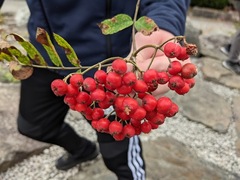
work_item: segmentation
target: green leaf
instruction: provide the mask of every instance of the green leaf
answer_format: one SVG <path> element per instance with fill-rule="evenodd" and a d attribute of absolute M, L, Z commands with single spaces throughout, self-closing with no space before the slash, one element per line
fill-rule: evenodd
<path fill-rule="evenodd" d="M 28 55 L 34 63 L 37 63 L 35 64 L 46 66 L 47 64 L 42 56 L 38 51 L 31 43 L 27 41 L 22 37 L 21 36 L 14 33 L 9 34 L 13 36 L 18 43 L 25 49 L 28 54 Z"/>
<path fill-rule="evenodd" d="M 159 29 L 155 22 L 151 19 L 149 17 L 143 16 L 141 17 L 136 21 L 134 25 L 137 31 L 141 32 L 145 35 L 151 35 L 152 33 L 153 32 Z"/>
<path fill-rule="evenodd" d="M 45 49 L 54 65 L 58 66 L 62 66 L 63 67 L 62 61 L 61 60 L 51 40 L 48 34 L 44 29 L 40 28 L 37 29 L 36 39 L 39 43 L 43 45 L 44 49 Z"/>
<path fill-rule="evenodd" d="M 59 35 L 54 33 L 54 37 L 59 46 L 61 46 L 64 50 L 67 57 L 70 63 L 75 66 L 78 67 L 80 66 L 80 61 L 77 56 L 74 50 L 66 40 Z"/>
<path fill-rule="evenodd" d="M 0 61 L 6 60 L 7 61 L 12 61 L 13 60 L 12 56 L 7 54 L 3 52 L 1 52 L 0 55 Z"/>
<path fill-rule="evenodd" d="M 8 48 L 7 49 L 11 55 L 16 57 L 19 62 L 25 65 L 31 65 L 31 62 L 29 58 L 23 54 L 22 53 L 22 52 L 15 47 L 13 46 L 11 46 Z"/>
<path fill-rule="evenodd" d="M 118 32 L 132 25 L 133 24 L 133 20 L 132 19 L 129 15 L 123 14 L 119 14 L 110 19 L 107 19 L 103 21 L 99 24 L 98 25 L 100 28 L 103 34 L 106 35 L 113 34 Z"/>

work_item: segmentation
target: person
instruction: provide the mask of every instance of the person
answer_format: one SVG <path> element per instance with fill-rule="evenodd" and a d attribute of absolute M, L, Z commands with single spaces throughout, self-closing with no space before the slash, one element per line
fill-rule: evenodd
<path fill-rule="evenodd" d="M 223 67 L 224 67 L 229 70 L 239 75 L 240 75 L 240 58 L 239 60 L 240 51 L 239 47 L 240 45 L 240 28 L 236 33 L 230 44 L 226 44 L 226 45 L 220 48 L 221 52 L 228 56 L 227 60 L 224 60 L 222 63 Z"/>
<path fill-rule="evenodd" d="M 141 141 L 138 135 L 131 138 L 126 138 L 122 141 L 115 141 L 110 134 L 96 132 L 98 143 L 92 142 L 85 137 L 78 135 L 71 126 L 64 122 L 65 117 L 70 108 L 63 102 L 63 98 L 55 96 L 51 90 L 50 85 L 53 80 L 59 78 L 63 79 L 69 73 L 63 70 L 57 71 L 39 68 L 35 68 L 32 76 L 25 80 L 21 80 L 21 86 L 19 110 L 19 114 L 17 120 L 18 129 L 20 133 L 30 138 L 40 141 L 57 145 L 65 149 L 67 152 L 56 161 L 56 168 L 60 170 L 67 170 L 80 163 L 91 160 L 97 157 L 100 151 L 104 162 L 107 168 L 116 174 L 119 180 L 146 179 L 145 161 L 143 157 Z M 89 1 L 77 0 L 60 1 L 56 0 L 26 0 L 31 14 L 28 23 L 28 29 L 30 41 L 44 57 L 48 64 L 52 65 L 46 52 L 41 45 L 36 40 L 36 31 L 39 26 L 46 30 L 50 36 L 54 33 L 61 35 L 74 49 L 80 59 L 82 66 L 89 66 L 109 57 L 118 56 L 127 57 L 131 49 L 131 40 L 132 32 L 130 27 L 116 34 L 106 36 L 102 34 L 97 24 L 105 19 L 110 18 L 117 14 L 124 13 L 133 17 L 135 10 L 137 0 L 126 1 L 116 0 L 113 1 L 109 0 L 104 1 L 94 0 Z M 140 33 L 136 33 L 135 38 L 137 48 L 145 44 L 159 44 L 175 36 L 184 34 L 186 17 L 187 11 L 191 0 L 173 0 L 169 1 L 161 0 L 157 1 L 151 0 L 142 0 L 140 4 L 139 17 L 144 15 L 154 20 L 160 29 L 149 36 L 145 36 Z M 151 59 L 152 51 L 145 49 L 137 58 L 137 63 L 142 69 L 146 69 Z M 169 62 L 162 52 L 158 54 L 152 66 L 157 69 L 166 69 Z M 65 55 L 64 51 L 56 45 L 56 49 L 63 62 L 64 66 L 71 66 Z M 159 94 L 166 92 L 166 87 L 158 91 Z M 85 76 L 93 76 L 93 72 L 89 72 Z M 0 0 L 1 5 L 4 0 Z"/>

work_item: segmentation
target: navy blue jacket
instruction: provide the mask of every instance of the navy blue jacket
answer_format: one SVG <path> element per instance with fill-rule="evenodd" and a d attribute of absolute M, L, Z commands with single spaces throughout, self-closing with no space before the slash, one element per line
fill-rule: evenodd
<path fill-rule="evenodd" d="M 28 25 L 30 40 L 44 56 L 47 61 L 48 57 L 45 51 L 39 43 L 35 41 L 37 27 L 40 27 L 48 31 L 50 35 L 53 32 L 60 35 L 69 42 L 76 52 L 81 62 L 81 65 L 92 65 L 108 57 L 119 56 L 125 57 L 129 52 L 131 44 L 130 45 L 131 37 L 131 28 L 128 28 L 116 34 L 106 36 L 102 34 L 100 28 L 96 25 L 105 19 L 110 18 L 119 13 L 124 13 L 133 17 L 137 0 L 88 0 L 90 1 L 82 0 L 27 0 L 27 1 L 31 14 Z M 186 15 L 190 2 L 190 0 L 142 0 L 141 3 L 139 16 L 147 16 L 154 20 L 160 28 L 168 31 L 176 35 L 184 35 Z M 59 54 L 66 66 L 70 66 L 70 64 L 66 58 L 62 48 L 57 48 Z M 0 5 L 2 4 L 3 0 L 0 0 Z"/>

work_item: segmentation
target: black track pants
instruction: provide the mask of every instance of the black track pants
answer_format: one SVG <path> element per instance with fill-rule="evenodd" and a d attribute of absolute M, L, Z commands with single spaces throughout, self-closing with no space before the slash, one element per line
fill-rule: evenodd
<path fill-rule="evenodd" d="M 21 91 L 18 121 L 18 129 L 21 134 L 36 140 L 57 145 L 62 147 L 67 151 L 73 154 L 76 153 L 84 153 L 89 147 L 90 141 L 85 138 L 78 135 L 74 130 L 74 129 L 64 122 L 65 117 L 69 109 L 67 105 L 63 101 L 63 97 L 56 97 L 51 90 L 50 84 L 55 79 L 63 77 L 51 71 L 44 69 L 34 69 L 33 75 L 29 78 L 21 82 Z M 110 135 L 96 132 L 100 149 L 104 162 L 108 169 L 114 172 L 117 176 L 119 180 L 140 180 L 145 179 L 145 165 L 142 154 L 142 149 L 140 139 L 136 136 L 132 138 L 121 141 L 115 141 Z"/>

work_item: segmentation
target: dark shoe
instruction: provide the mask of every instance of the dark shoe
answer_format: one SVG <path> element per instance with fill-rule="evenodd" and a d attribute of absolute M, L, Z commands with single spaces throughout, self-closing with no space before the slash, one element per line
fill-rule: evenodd
<path fill-rule="evenodd" d="M 99 155 L 99 151 L 97 147 L 96 147 L 94 151 L 93 152 L 86 156 L 82 156 L 75 158 L 77 157 L 69 153 L 64 154 L 64 155 L 57 160 L 56 164 L 56 168 L 59 170 L 66 170 L 70 169 L 79 164 L 85 162 L 90 161 L 94 159 Z"/>
<path fill-rule="evenodd" d="M 224 67 L 229 70 L 239 75 L 240 75 L 240 64 L 238 63 L 234 63 L 230 61 L 223 61 L 222 63 L 223 67 Z"/>

